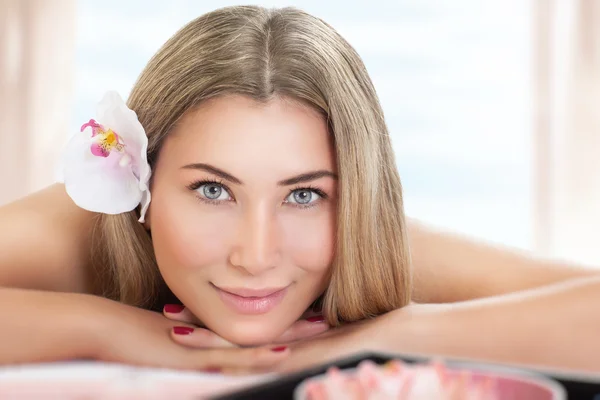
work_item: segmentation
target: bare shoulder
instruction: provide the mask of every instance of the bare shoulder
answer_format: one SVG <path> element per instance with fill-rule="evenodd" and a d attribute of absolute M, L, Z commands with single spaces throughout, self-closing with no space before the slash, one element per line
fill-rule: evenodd
<path fill-rule="evenodd" d="M 91 272 L 90 254 L 91 244 L 91 234 L 97 214 L 84 210 L 75 205 L 66 192 L 63 184 L 55 184 L 0 208 L 0 286 L 31 288 L 43 290 L 74 292 L 91 292 L 93 278 Z"/>
<path fill-rule="evenodd" d="M 432 302 L 451 302 L 498 295 L 552 284 L 574 278 L 600 275 L 600 269 L 589 266 L 582 266 L 558 260 L 544 259 L 528 252 L 489 243 L 485 241 L 438 229 L 414 219 L 407 218 L 408 235 L 411 252 L 414 280 L 414 301 L 427 303 Z"/>

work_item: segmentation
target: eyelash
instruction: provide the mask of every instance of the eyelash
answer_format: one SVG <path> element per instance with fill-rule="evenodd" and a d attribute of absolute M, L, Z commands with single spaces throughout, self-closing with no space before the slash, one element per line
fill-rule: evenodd
<path fill-rule="evenodd" d="M 211 179 L 206 179 L 193 182 L 187 186 L 188 189 L 194 191 L 204 185 L 216 185 L 220 186 L 227 191 L 230 197 L 234 197 L 228 187 L 223 182 L 223 181 Z M 324 200 L 328 198 L 327 194 L 320 189 L 309 185 L 310 186 L 300 186 L 292 188 L 289 192 L 286 198 L 290 196 L 293 192 L 304 190 L 314 192 L 322 199 L 319 200 Z M 224 201 L 220 200 L 209 199 L 201 196 L 195 196 L 201 201 L 205 203 L 218 206 L 223 205 Z M 316 206 L 320 201 L 318 200 L 310 205 L 302 205 L 290 203 L 289 204 L 297 208 L 306 209 Z"/>

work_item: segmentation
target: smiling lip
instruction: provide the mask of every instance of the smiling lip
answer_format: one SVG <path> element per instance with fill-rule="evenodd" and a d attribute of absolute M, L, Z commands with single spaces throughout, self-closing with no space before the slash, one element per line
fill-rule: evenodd
<path fill-rule="evenodd" d="M 268 312 L 277 306 L 283 299 L 289 286 L 282 288 L 270 288 L 258 290 L 242 288 L 220 288 L 213 285 L 224 303 L 232 308 L 236 311 L 243 314 L 263 314 Z"/>

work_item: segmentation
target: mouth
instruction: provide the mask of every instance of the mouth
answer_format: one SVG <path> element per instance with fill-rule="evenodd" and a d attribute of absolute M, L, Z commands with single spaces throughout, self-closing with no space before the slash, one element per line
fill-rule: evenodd
<path fill-rule="evenodd" d="M 221 288 L 211 283 L 224 303 L 235 311 L 242 314 L 263 314 L 268 312 L 275 308 L 284 298 L 290 285 L 282 288 L 251 289 L 247 288 Z"/>

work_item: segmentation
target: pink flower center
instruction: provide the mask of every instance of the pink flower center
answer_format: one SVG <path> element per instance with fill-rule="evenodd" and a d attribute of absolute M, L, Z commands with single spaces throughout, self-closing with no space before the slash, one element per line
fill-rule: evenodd
<path fill-rule="evenodd" d="M 92 127 L 92 138 L 96 139 L 90 148 L 93 155 L 101 157 L 108 157 L 113 150 L 123 153 L 125 145 L 122 142 L 117 133 L 110 129 L 106 130 L 102 125 L 98 124 L 95 120 L 92 119 L 80 127 L 82 132 L 88 127 Z"/>

